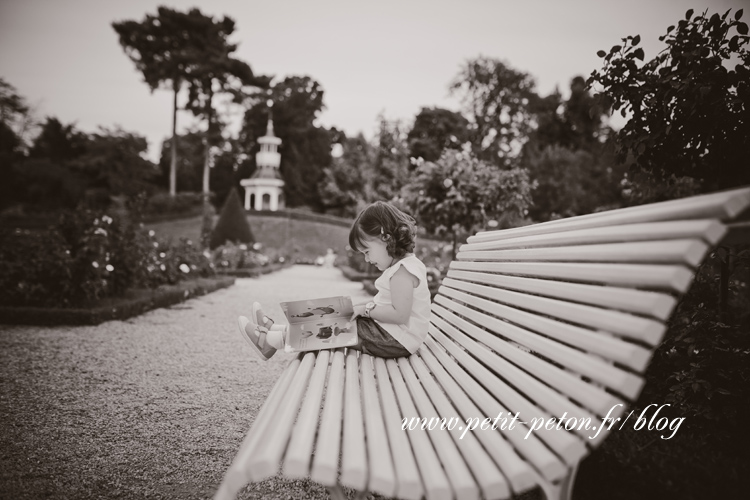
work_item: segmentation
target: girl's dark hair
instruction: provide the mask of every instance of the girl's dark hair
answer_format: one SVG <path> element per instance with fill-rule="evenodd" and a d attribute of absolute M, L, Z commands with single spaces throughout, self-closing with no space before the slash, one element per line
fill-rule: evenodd
<path fill-rule="evenodd" d="M 368 206 L 361 211 L 353 223 L 349 236 L 349 246 L 356 251 L 364 251 L 364 242 L 369 239 L 381 238 L 386 244 L 387 252 L 391 257 L 400 258 L 414 250 L 416 234 L 416 222 L 412 217 L 389 204 L 381 201 L 377 201 Z"/>

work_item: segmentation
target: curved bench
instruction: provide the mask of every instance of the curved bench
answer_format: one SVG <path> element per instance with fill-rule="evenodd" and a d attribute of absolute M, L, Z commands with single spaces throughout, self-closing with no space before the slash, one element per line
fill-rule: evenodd
<path fill-rule="evenodd" d="M 728 225 L 750 206 L 750 187 L 742 189 L 587 215 L 511 229 L 476 233 L 461 247 L 433 303 L 429 338 L 415 355 L 397 360 L 385 360 L 342 350 L 304 353 L 290 363 L 266 400 L 216 494 L 217 499 L 233 498 L 246 482 L 263 480 L 280 472 L 291 478 L 309 477 L 330 488 L 332 498 L 344 497 L 339 485 L 405 499 L 502 499 L 540 486 L 548 498 L 569 498 L 578 462 L 632 417 L 627 406 L 640 395 L 648 362 L 666 330 L 666 322 L 705 256 L 727 235 Z"/>

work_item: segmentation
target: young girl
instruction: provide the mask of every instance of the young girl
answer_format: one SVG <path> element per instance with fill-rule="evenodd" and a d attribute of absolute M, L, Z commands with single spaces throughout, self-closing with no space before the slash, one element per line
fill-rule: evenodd
<path fill-rule="evenodd" d="M 416 225 L 413 218 L 385 202 L 376 202 L 363 209 L 354 222 L 349 235 L 349 244 L 351 248 L 364 254 L 366 261 L 376 266 L 383 274 L 374 282 L 378 292 L 372 302 L 354 307 L 353 319 L 356 317 L 359 343 L 349 348 L 378 357 L 393 358 L 408 356 L 416 351 L 426 339 L 430 312 L 430 299 L 425 266 L 413 253 L 416 234 Z M 238 321 L 241 333 L 262 359 L 267 360 L 285 345 L 286 325 L 277 324 L 263 313 L 260 305 L 255 302 L 251 319 L 241 316 Z"/>

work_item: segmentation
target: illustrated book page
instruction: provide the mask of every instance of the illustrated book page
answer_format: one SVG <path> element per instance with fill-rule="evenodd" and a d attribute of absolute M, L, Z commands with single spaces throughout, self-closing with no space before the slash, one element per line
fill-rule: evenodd
<path fill-rule="evenodd" d="M 358 341 L 356 321 L 350 321 L 353 314 L 352 298 L 345 296 L 332 297 L 280 303 L 281 307 L 289 322 L 289 329 L 286 350 L 294 352 L 324 349 L 331 349 L 356 345 Z"/>

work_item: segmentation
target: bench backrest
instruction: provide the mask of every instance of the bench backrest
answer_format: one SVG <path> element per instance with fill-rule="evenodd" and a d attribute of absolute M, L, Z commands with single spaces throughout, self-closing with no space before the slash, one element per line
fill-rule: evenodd
<path fill-rule="evenodd" d="M 666 330 L 666 323 L 681 294 L 688 290 L 697 267 L 727 232 L 726 223 L 750 207 L 750 189 L 744 189 L 600 213 L 505 230 L 478 233 L 461 247 L 433 303 L 429 340 L 405 369 L 419 370 L 422 363 L 428 366 L 443 392 L 456 397 L 454 405 L 464 419 L 482 415 L 494 417 L 500 412 L 520 412 L 520 420 L 557 417 L 574 418 L 579 425 L 568 432 L 537 430 L 530 437 L 524 432 L 503 432 L 510 447 L 504 453 L 521 456 L 503 471 L 514 490 L 538 474 L 548 481 L 558 481 L 610 432 L 606 428 L 597 434 L 581 424 L 601 425 L 603 416 L 626 419 L 628 405 L 637 398 L 643 388 L 645 368 Z M 497 439 L 497 433 L 476 433 L 477 439 Z"/>
<path fill-rule="evenodd" d="M 290 363 L 266 399 L 214 498 L 231 499 L 248 480 L 259 481 L 282 471 L 289 478 L 309 477 L 323 485 L 340 485 L 406 499 L 504 498 L 540 485 L 549 498 L 562 498 L 579 461 L 605 438 L 610 429 L 601 427 L 603 417 L 628 419 L 627 406 L 637 398 L 644 384 L 643 373 L 666 330 L 665 324 L 681 295 L 688 289 L 697 266 L 726 233 L 727 224 L 750 206 L 750 188 L 585 216 L 472 236 L 461 248 L 433 302 L 429 339 L 412 357 L 386 360 L 342 349 L 301 354 Z M 449 428 L 404 433 L 403 422 L 434 417 L 444 419 Z M 508 425 L 518 413 L 518 422 L 565 417 L 567 425 L 563 429 L 542 427 L 531 433 L 523 425 Z M 467 432 L 461 426 L 491 418 L 501 432 Z"/>

